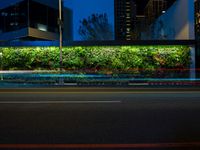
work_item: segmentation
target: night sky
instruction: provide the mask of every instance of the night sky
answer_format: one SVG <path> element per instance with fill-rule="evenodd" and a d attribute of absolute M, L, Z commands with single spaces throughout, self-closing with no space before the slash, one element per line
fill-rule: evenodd
<path fill-rule="evenodd" d="M 86 18 L 92 14 L 96 13 L 100 14 L 102 13 L 106 13 L 108 16 L 109 23 L 110 23 L 114 32 L 114 0 L 65 0 L 65 4 L 64 2 L 65 7 L 69 8 L 72 10 L 73 14 L 73 36 L 74 40 L 81 40 L 81 38 L 78 32 L 78 31 L 80 24 L 80 20 L 83 20 L 81 19 Z"/>

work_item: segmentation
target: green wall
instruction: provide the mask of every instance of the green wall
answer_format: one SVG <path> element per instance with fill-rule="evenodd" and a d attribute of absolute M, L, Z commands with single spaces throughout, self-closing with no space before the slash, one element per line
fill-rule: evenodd
<path fill-rule="evenodd" d="M 190 48 L 187 46 L 73 46 L 69 47 L 63 47 L 63 67 L 67 70 L 78 70 L 81 72 L 85 72 L 89 71 L 94 72 L 102 72 L 133 73 L 140 73 L 145 70 L 148 71 L 158 69 L 162 69 L 189 68 L 190 64 Z M 0 50 L 3 54 L 3 58 L 1 61 L 4 70 L 55 70 L 59 69 L 59 47 L 1 47 Z"/>

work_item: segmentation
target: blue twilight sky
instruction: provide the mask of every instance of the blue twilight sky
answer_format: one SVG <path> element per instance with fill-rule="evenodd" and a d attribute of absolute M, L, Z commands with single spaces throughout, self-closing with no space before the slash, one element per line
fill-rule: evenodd
<path fill-rule="evenodd" d="M 68 8 L 72 9 L 73 13 L 73 39 L 76 40 L 81 40 L 81 38 L 78 33 L 79 25 L 80 27 L 80 20 L 84 19 L 82 18 L 86 18 L 89 16 L 94 13 L 107 13 L 109 21 L 113 28 L 114 31 L 114 0 L 64 0 L 64 6 Z"/>

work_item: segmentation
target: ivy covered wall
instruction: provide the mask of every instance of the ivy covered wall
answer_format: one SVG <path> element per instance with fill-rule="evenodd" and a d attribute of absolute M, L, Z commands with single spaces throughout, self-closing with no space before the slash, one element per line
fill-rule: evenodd
<path fill-rule="evenodd" d="M 143 70 L 170 69 L 180 68 L 179 69 L 189 68 L 190 64 L 190 48 L 187 46 L 72 46 L 70 47 L 63 47 L 63 68 L 67 70 L 80 70 L 82 71 L 91 70 L 95 72 L 100 71 L 111 72 L 115 71 L 122 72 L 127 72 L 131 71 L 138 72 Z M 36 70 L 40 69 L 45 70 L 55 70 L 59 69 L 59 47 L 1 47 L 0 50 L 3 54 L 1 62 L 4 70 Z"/>

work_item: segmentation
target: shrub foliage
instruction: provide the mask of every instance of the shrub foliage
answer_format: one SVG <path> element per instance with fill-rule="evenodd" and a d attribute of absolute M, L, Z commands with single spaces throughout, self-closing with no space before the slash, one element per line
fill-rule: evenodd
<path fill-rule="evenodd" d="M 63 47 L 63 68 L 67 70 L 83 70 L 103 71 L 110 72 L 117 71 L 126 72 L 131 71 L 138 72 L 144 70 L 150 70 L 162 68 L 168 68 L 166 69 L 177 68 L 188 68 L 190 64 L 190 48 L 186 46 L 74 46 L 70 47 Z M 42 69 L 55 70 L 59 69 L 59 47 L 2 47 L 0 50 L 3 54 L 2 65 L 4 70 L 33 70 Z"/>

